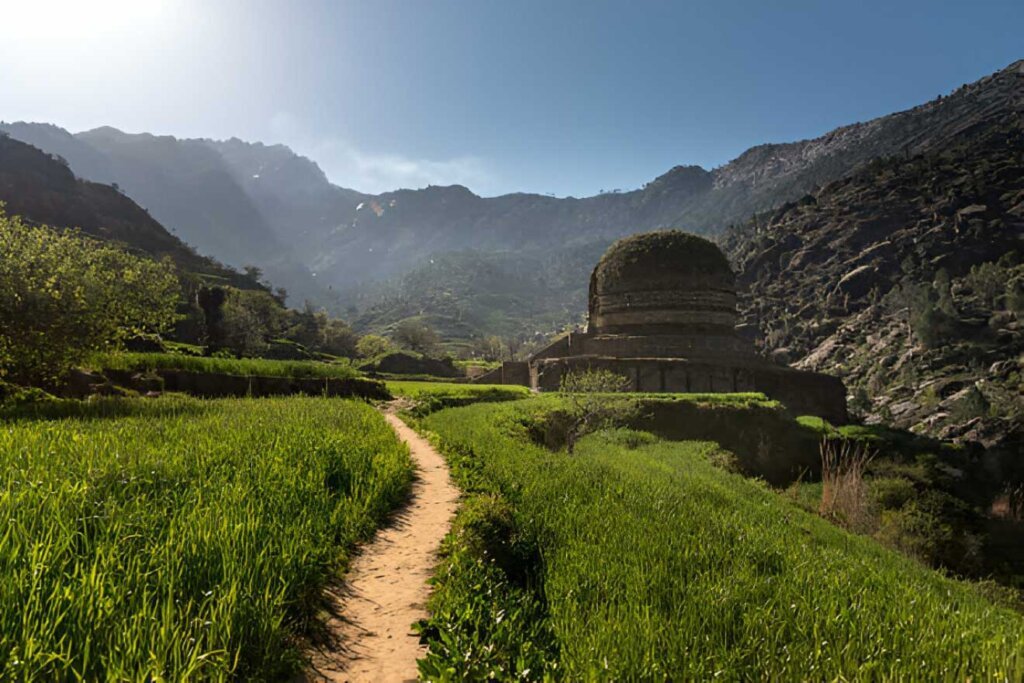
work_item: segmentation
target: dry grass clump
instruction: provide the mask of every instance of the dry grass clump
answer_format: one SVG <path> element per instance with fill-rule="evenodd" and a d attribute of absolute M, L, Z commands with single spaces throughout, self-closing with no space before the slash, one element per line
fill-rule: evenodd
<path fill-rule="evenodd" d="M 822 467 L 822 491 L 819 512 L 822 516 L 855 531 L 866 532 L 872 524 L 873 517 L 869 505 L 868 490 L 864 474 L 875 454 L 863 443 L 845 439 L 835 439 L 823 438 L 819 445 Z"/>

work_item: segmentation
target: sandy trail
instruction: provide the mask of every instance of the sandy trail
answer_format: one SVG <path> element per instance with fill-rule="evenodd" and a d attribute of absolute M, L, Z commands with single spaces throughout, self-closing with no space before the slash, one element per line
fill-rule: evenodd
<path fill-rule="evenodd" d="M 414 622 L 427 616 L 425 605 L 429 592 L 427 581 L 433 574 L 439 545 L 447 532 L 456 509 L 459 492 L 451 483 L 446 463 L 433 447 L 392 413 L 384 415 L 403 442 L 408 443 L 417 471 L 408 502 L 354 559 L 342 585 L 328 592 L 331 615 L 326 625 L 327 643 L 312 651 L 312 668 L 306 672 L 306 681 L 388 682 L 417 680 L 416 660 L 425 653 L 411 627 Z"/>

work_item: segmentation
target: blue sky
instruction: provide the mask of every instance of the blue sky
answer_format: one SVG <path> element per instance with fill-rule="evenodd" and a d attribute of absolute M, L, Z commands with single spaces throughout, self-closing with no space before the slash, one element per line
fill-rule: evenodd
<path fill-rule="evenodd" d="M 6 31 L 0 46 L 0 119 L 48 121 L 76 131 L 107 124 L 132 132 L 282 142 L 317 161 L 335 183 L 367 192 L 459 182 L 484 195 L 526 191 L 582 196 L 605 189 L 638 187 L 677 164 L 722 165 L 752 145 L 805 138 L 924 102 L 1024 57 L 1024 1 L 958 2 L 773 2 L 769 1 L 667 2 L 435 0 L 93 0 L 0 0 Z"/>

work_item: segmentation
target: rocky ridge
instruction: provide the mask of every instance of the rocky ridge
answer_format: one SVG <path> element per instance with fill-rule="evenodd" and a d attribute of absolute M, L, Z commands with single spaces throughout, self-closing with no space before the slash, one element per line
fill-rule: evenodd
<path fill-rule="evenodd" d="M 871 422 L 883 422 L 931 436 L 996 446 L 1020 447 L 1024 423 L 1024 115 L 1017 112 L 971 126 L 954 136 L 943 148 L 875 160 L 854 175 L 765 214 L 729 234 L 724 241 L 740 273 L 744 330 L 767 354 L 805 368 L 838 374 L 850 387 L 852 406 Z"/>

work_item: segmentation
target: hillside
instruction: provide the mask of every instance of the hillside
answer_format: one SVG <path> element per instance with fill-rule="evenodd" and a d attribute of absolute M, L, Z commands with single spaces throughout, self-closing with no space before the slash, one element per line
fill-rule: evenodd
<path fill-rule="evenodd" d="M 1024 116 L 1017 112 L 996 122 L 960 133 L 943 148 L 925 153 L 877 160 L 859 172 L 751 222 L 727 238 L 727 248 L 740 269 L 739 283 L 748 289 L 741 306 L 748 333 L 757 337 L 765 352 L 795 362 L 798 367 L 838 374 L 855 395 L 854 407 L 872 420 L 932 435 L 1019 448 L 1024 430 L 1024 209 Z"/>
<path fill-rule="evenodd" d="M 0 202 L 4 202 L 6 212 L 39 223 L 60 227 L 75 227 L 94 237 L 119 243 L 133 250 L 157 258 L 170 257 L 183 272 L 196 274 L 244 289 L 256 289 L 262 286 L 252 278 L 235 271 L 212 259 L 200 255 L 192 248 L 170 233 L 146 211 L 115 188 L 107 185 L 77 179 L 65 164 L 34 147 L 0 134 Z"/>
<path fill-rule="evenodd" d="M 812 680 L 913 680 L 924 672 L 939 679 L 1020 678 L 1024 663 L 1020 613 L 991 603 L 974 584 L 956 581 L 869 539 L 843 531 L 762 483 L 727 471 L 721 464 L 731 456 L 713 441 L 664 440 L 651 433 L 620 429 L 585 437 L 572 457 L 539 443 L 565 404 L 550 396 L 498 404 L 481 404 L 431 413 L 422 422 L 446 457 L 465 497 L 436 574 L 430 621 L 422 632 L 431 647 L 421 669 L 430 680 L 486 680 L 496 671 L 500 680 Z M 767 408 L 704 406 L 687 416 L 712 422 L 724 411 L 732 411 L 733 429 L 766 414 Z"/>
<path fill-rule="evenodd" d="M 608 241 L 600 240 L 569 250 L 546 253 L 534 250 L 491 252 L 467 250 L 437 254 L 396 281 L 383 285 L 369 287 L 359 292 L 360 316 L 353 322 L 358 329 L 381 332 L 407 317 L 421 317 L 445 338 L 465 340 L 483 335 L 496 335 L 521 341 L 536 337 L 543 338 L 549 331 L 581 321 L 586 305 L 586 283 L 593 265 L 608 246 Z"/>
<path fill-rule="evenodd" d="M 295 258 L 285 239 L 281 239 L 237 180 L 234 172 L 216 151 L 200 140 L 179 140 L 170 136 L 130 135 L 108 127 L 72 135 L 59 127 L 43 124 L 12 123 L 0 125 L 0 131 L 64 159 L 74 174 L 86 180 L 117 185 L 122 192 L 142 206 L 157 220 L 180 238 L 200 251 L 237 268 L 252 265 L 259 267 L 268 281 L 289 291 L 289 302 L 299 306 L 307 297 L 328 304 L 330 295 Z"/>

